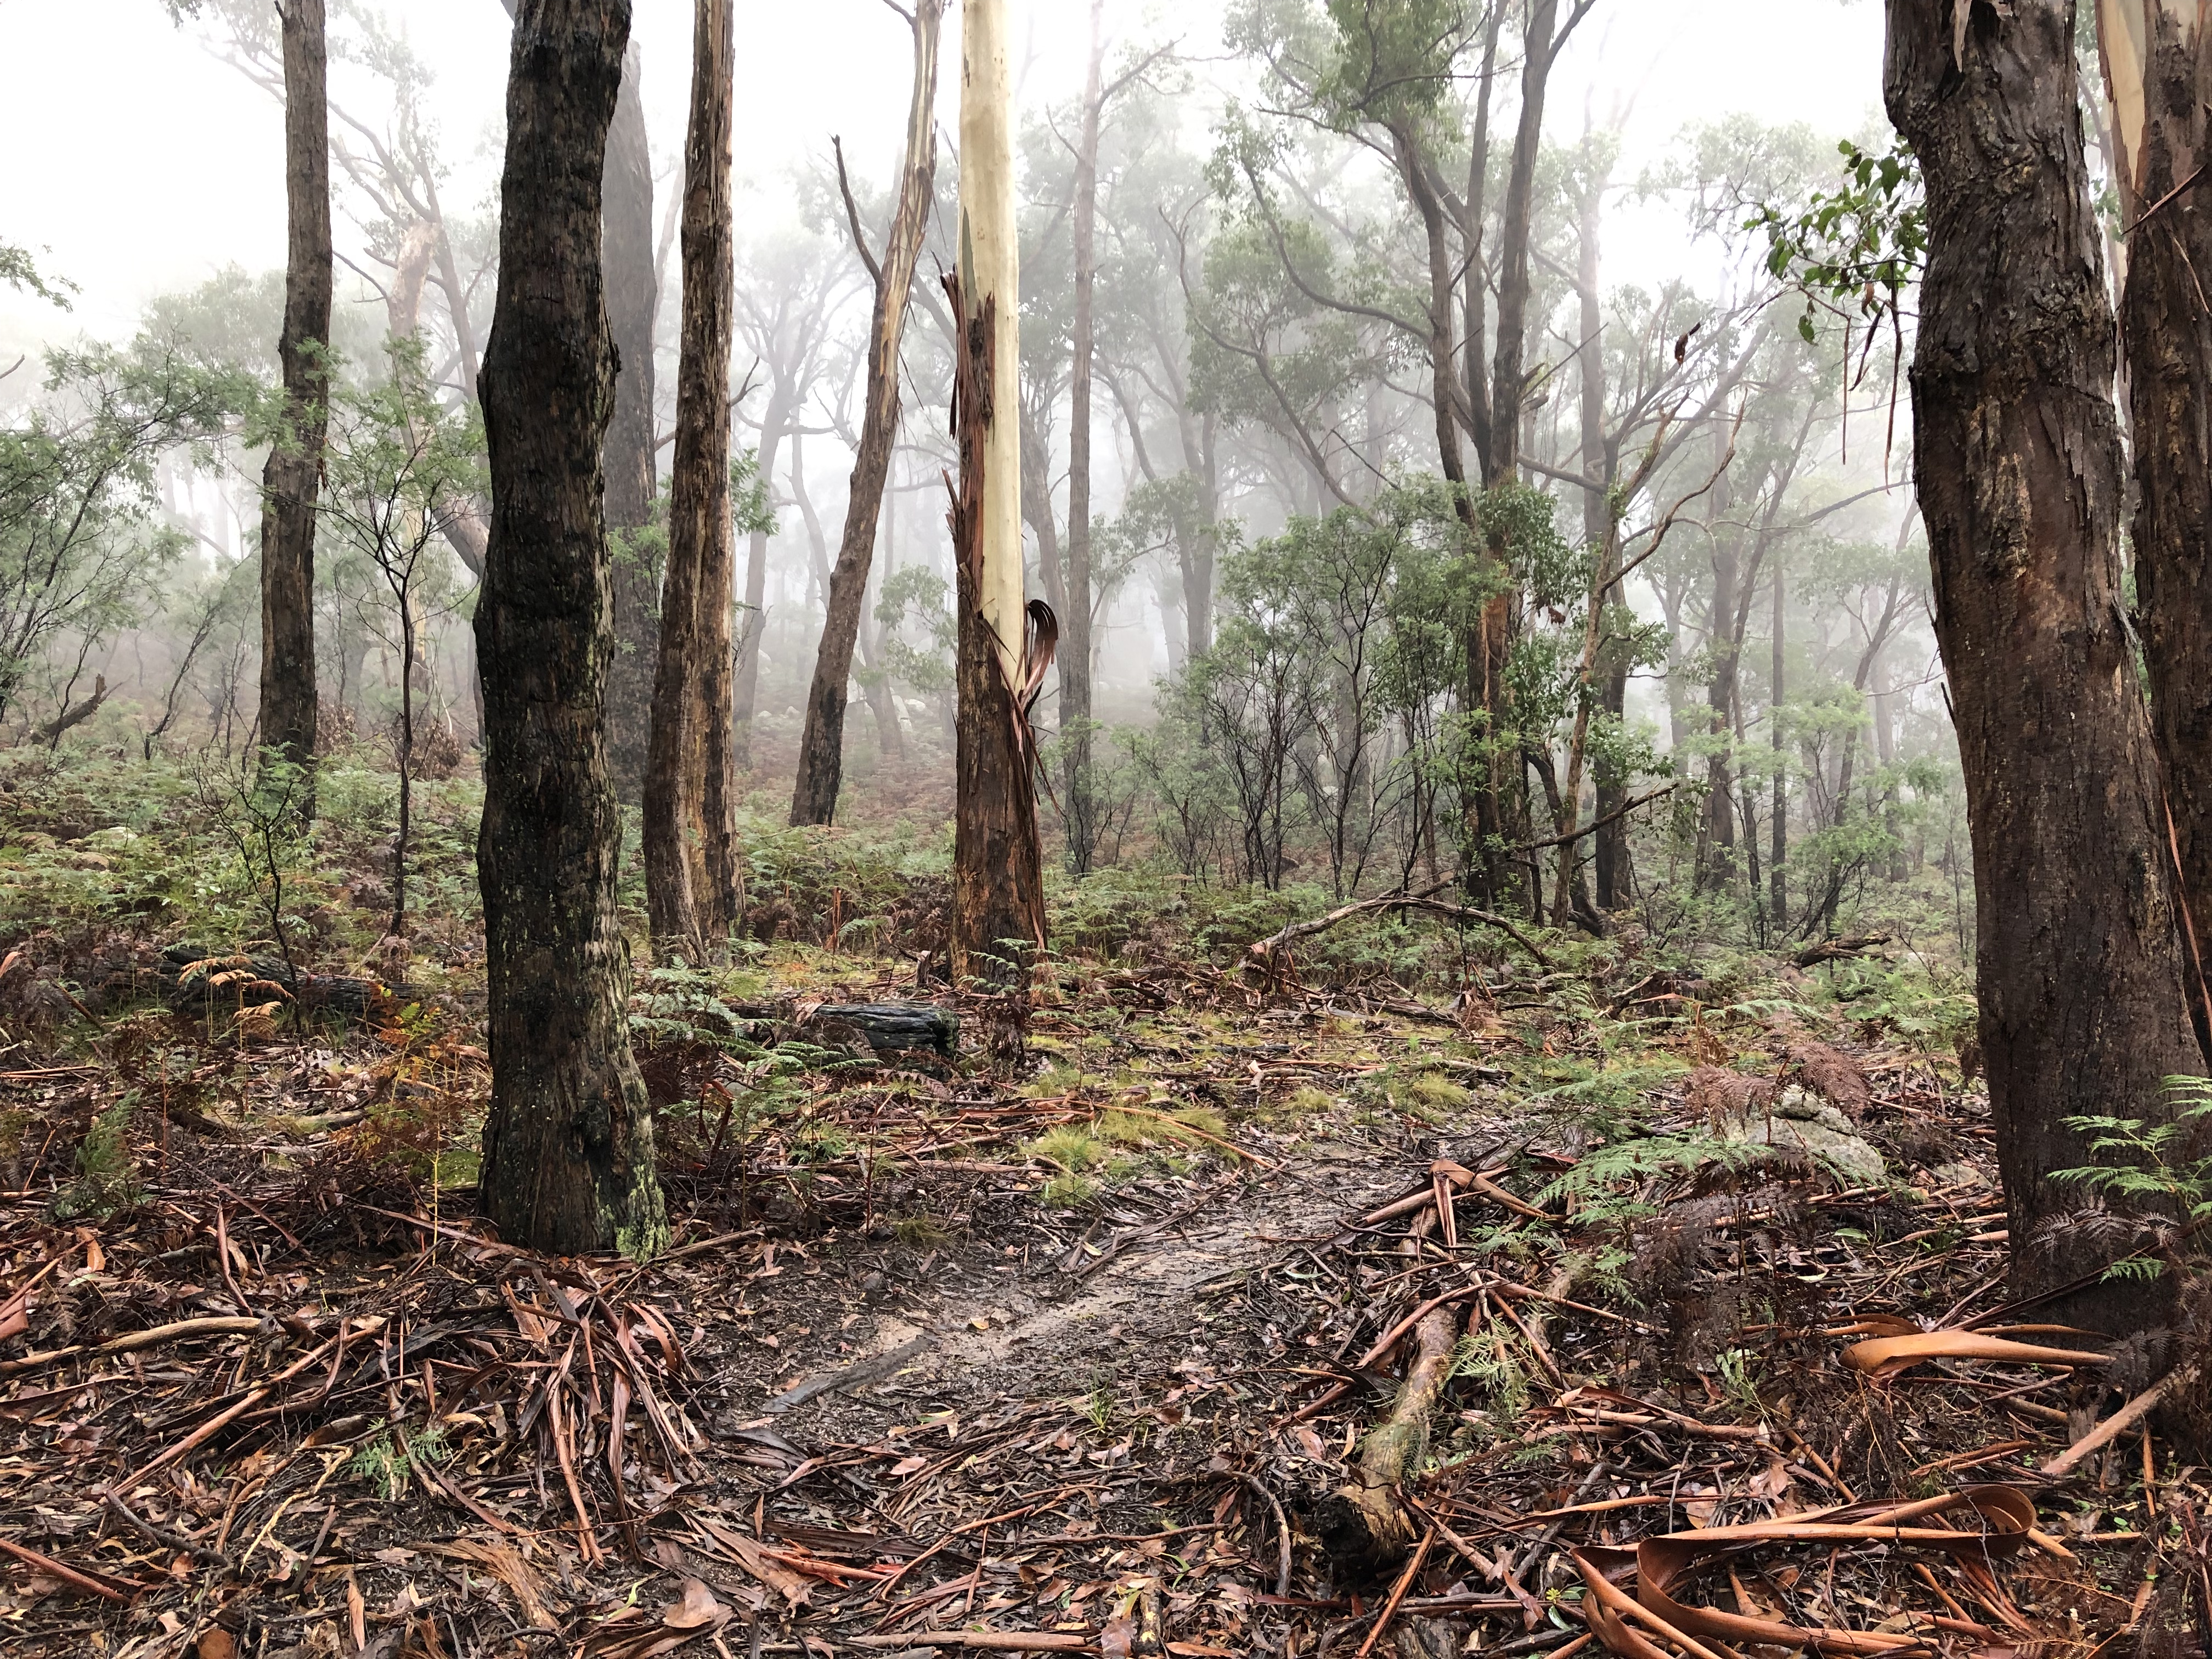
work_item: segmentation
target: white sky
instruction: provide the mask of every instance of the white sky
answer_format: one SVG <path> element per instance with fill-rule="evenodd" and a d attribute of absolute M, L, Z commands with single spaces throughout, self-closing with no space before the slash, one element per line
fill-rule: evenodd
<path fill-rule="evenodd" d="M 12 351 L 84 333 L 127 336 L 152 295 L 195 284 L 228 263 L 265 270 L 283 259 L 283 132 L 275 101 L 172 27 L 159 0 L 0 0 L 0 61 L 9 77 L 0 104 L 0 151 L 12 158 L 0 196 L 0 237 L 37 250 L 42 270 L 84 290 L 70 316 L 0 289 L 0 343 Z M 1555 84 L 1550 120 L 1562 138 L 1580 131 L 1586 104 L 1604 116 L 1618 100 L 1632 97 L 1631 156 L 1648 156 L 1685 125 L 1740 111 L 1771 121 L 1802 120 L 1838 137 L 1860 131 L 1879 110 L 1882 8 L 1870 0 L 1600 0 Z M 910 58 L 905 27 L 877 0 L 737 0 L 741 33 L 737 138 L 739 176 L 757 192 L 750 212 L 775 214 L 791 162 L 842 134 L 856 167 L 878 178 L 887 171 L 902 129 Z M 432 94 L 457 177 L 446 192 L 450 208 L 488 201 L 499 163 L 484 144 L 503 99 L 507 19 L 498 0 L 385 0 L 440 77 Z M 688 0 L 635 0 L 635 32 L 645 55 L 647 103 L 659 165 L 677 154 L 684 119 L 692 6 Z M 1090 9 L 1079 0 L 1010 0 L 1036 54 L 1025 83 L 1029 100 L 1065 98 L 1079 82 Z M 1109 34 L 1150 42 L 1178 38 L 1193 55 L 1218 53 L 1220 0 L 1109 0 Z M 957 18 L 948 21 L 947 62 L 957 66 Z M 944 76 L 948 123 L 957 71 Z M 1611 275 L 1636 260 L 1615 249 Z"/>

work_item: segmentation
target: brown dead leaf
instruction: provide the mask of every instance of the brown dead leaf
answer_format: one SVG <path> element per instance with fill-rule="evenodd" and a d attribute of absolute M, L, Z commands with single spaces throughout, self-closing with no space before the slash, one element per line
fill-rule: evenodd
<path fill-rule="evenodd" d="M 1790 1043 L 1785 1052 L 1798 1080 L 1839 1109 L 1855 1124 L 1863 1121 L 1873 1098 L 1866 1075 L 1855 1060 L 1832 1046 L 1807 1037 Z"/>
<path fill-rule="evenodd" d="M 483 1568 L 514 1594 L 531 1626 L 544 1631 L 558 1629 L 558 1622 L 545 1602 L 544 1583 L 516 1551 L 508 1547 L 486 1544 L 464 1538 L 442 1545 L 425 1544 L 424 1552 L 436 1556 L 472 1563 Z"/>
<path fill-rule="evenodd" d="M 218 1627 L 204 1632 L 198 1638 L 194 1647 L 195 1659 L 234 1659 L 237 1644 L 230 1633 Z"/>

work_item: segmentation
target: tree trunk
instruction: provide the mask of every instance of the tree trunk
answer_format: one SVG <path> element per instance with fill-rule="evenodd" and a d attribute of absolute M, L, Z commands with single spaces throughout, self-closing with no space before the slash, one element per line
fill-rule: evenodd
<path fill-rule="evenodd" d="M 606 514 L 611 531 L 639 531 L 649 523 L 657 491 L 654 344 L 659 289 L 655 261 L 653 173 L 641 94 L 640 49 L 633 42 L 624 59 L 623 81 L 610 137 L 605 176 L 605 245 L 609 320 L 617 356 L 615 410 L 605 441 Z M 653 692 L 657 664 L 658 574 L 634 550 L 617 544 L 611 570 L 617 649 L 608 673 L 609 761 L 619 796 L 629 801 L 639 799 L 647 765 Z"/>
<path fill-rule="evenodd" d="M 2201 0 L 2111 0 L 2099 9 L 2100 45 L 2117 125 L 2113 157 L 2130 248 L 2121 316 L 2136 487 L 2133 548 L 2154 719 L 2179 845 L 2183 893 L 2201 942 L 2212 919 L 2212 567 L 2203 540 L 2212 516 L 2212 313 L 2201 281 L 2212 270 L 2212 220 L 2201 174 L 2212 159 L 2212 132 L 2203 97 L 2212 67 L 2212 6 Z"/>
<path fill-rule="evenodd" d="M 2114 333 L 2081 146 L 2072 0 L 2014 0 L 2008 16 L 1976 3 L 1955 41 L 1950 12 L 1911 0 L 1889 0 L 1886 97 L 1891 117 L 1921 160 L 1927 179 L 1929 244 L 1912 376 L 1916 489 L 1930 546 L 1937 637 L 1950 682 L 1974 851 L 1980 1021 L 2018 1289 L 2035 1291 L 2100 1270 L 2116 1243 L 2100 1231 L 2045 1225 L 2081 1202 L 2081 1189 L 2052 1180 L 2052 1170 L 2090 1163 L 2085 1136 L 2065 1126 L 2074 1114 L 2170 1116 L 2163 1079 L 2203 1070 L 2184 992 L 2182 951 L 2153 744 L 2119 603 L 2120 454 L 2113 404 Z M 2078 1315 L 2112 1332 L 2158 1322 L 2160 1287 L 2100 1284 L 2076 1300 Z M 2064 1304 L 2036 1316 L 2067 1319 Z"/>
<path fill-rule="evenodd" d="M 318 709 L 313 611 L 316 508 L 327 425 L 328 352 L 333 295 L 333 259 L 329 167 L 325 0 L 290 0 L 282 11 L 289 232 L 286 309 L 278 348 L 285 401 L 283 433 L 270 451 L 264 471 L 261 579 L 263 612 L 259 731 L 261 744 L 299 765 L 313 765 L 317 743 Z M 301 798 L 312 814 L 313 791 Z"/>
<path fill-rule="evenodd" d="M 1708 684 L 1707 734 L 1713 747 L 1707 758 L 1708 792 L 1698 884 L 1708 888 L 1725 885 L 1734 878 L 1735 816 L 1729 745 L 1737 680 L 1738 644 L 1733 626 L 1736 608 L 1741 552 L 1732 532 L 1724 528 L 1712 538 L 1713 585 L 1706 643 L 1711 654 L 1711 675 Z M 1725 480 L 1715 489 L 1716 514 L 1726 512 Z"/>
<path fill-rule="evenodd" d="M 1012 1017 L 1000 1030 L 1018 1034 L 1029 977 L 1046 947 L 1042 866 L 1035 799 L 1034 748 L 1026 715 L 1031 692 L 1023 579 L 1019 404 L 1019 277 L 1012 151 L 1012 94 L 1005 0 L 968 0 L 963 14 L 960 271 L 951 290 L 960 325 L 954 419 L 962 465 L 953 515 L 958 633 L 957 791 L 951 965 L 957 984 L 1000 990 Z"/>
<path fill-rule="evenodd" d="M 1092 401 L 1094 372 L 1097 162 L 1103 110 L 1103 0 L 1091 0 L 1090 53 L 1080 137 L 1076 156 L 1073 210 L 1073 303 L 1071 386 L 1069 515 L 1065 603 L 1059 608 L 1066 639 L 1059 657 L 1060 691 L 1060 726 L 1064 750 L 1063 808 L 1070 865 L 1079 877 L 1091 871 L 1098 833 L 1091 788 L 1092 743 L 1091 490 Z"/>
<path fill-rule="evenodd" d="M 757 700 L 761 647 L 765 629 L 767 562 L 769 537 L 764 529 L 750 532 L 747 558 L 744 616 L 738 630 L 729 763 L 738 772 L 749 771 L 753 765 L 751 735 Z M 800 392 L 794 386 L 779 381 L 773 392 L 762 422 L 757 455 L 759 477 L 773 480 L 781 441 L 799 404 Z"/>
<path fill-rule="evenodd" d="M 1784 763 L 1784 744 L 1782 708 L 1784 699 L 1785 670 L 1785 580 L 1778 558 L 1773 575 L 1771 678 L 1769 704 L 1770 744 L 1772 753 L 1771 848 L 1769 879 L 1772 931 L 1778 938 L 1786 933 L 1789 926 L 1788 885 L 1784 866 L 1788 850 L 1788 791 Z"/>
<path fill-rule="evenodd" d="M 683 306 L 677 427 L 643 830 L 650 923 L 655 941 L 702 963 L 713 941 L 725 937 L 736 919 L 733 802 L 728 790 L 731 605 L 733 564 L 727 386 L 733 325 L 734 251 L 731 216 L 731 107 L 735 44 L 728 0 L 696 0 L 694 66 L 682 230 Z"/>
<path fill-rule="evenodd" d="M 614 906 L 622 830 L 605 753 L 604 691 L 612 641 L 604 514 L 603 441 L 614 398 L 613 364 L 600 269 L 604 158 L 629 27 L 629 0 L 521 0 L 512 45 L 496 311 L 480 387 L 495 505 L 476 626 L 485 704 L 484 800 L 478 860 L 485 914 L 492 1093 L 485 1131 L 481 1187 L 485 1210 L 508 1242 L 561 1255 L 617 1249 L 641 1257 L 664 1248 L 669 1233 L 655 1171 L 652 1111 L 625 1033 L 629 962 Z"/>
<path fill-rule="evenodd" d="M 936 162 L 934 113 L 943 0 L 919 0 L 913 21 L 915 61 L 912 101 L 897 204 L 880 265 L 860 246 L 876 281 L 862 436 L 849 486 L 848 512 L 836 563 L 830 578 L 823 631 L 807 702 L 791 817 L 793 825 L 832 823 L 841 787 L 843 733 L 854 652 L 859 640 L 887 480 L 900 417 L 900 349 L 912 286 L 933 199 Z M 884 733 L 885 705 L 877 704 L 877 720 L 888 752 L 896 736 L 896 716 Z"/>

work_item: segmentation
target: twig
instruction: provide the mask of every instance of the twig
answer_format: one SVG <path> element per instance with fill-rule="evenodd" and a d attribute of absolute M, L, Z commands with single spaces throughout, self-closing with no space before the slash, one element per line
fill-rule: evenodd
<path fill-rule="evenodd" d="M 1292 1563 L 1291 1529 L 1283 1506 L 1272 1492 L 1255 1477 L 1247 1474 L 1240 1477 L 1244 1486 L 1267 1504 L 1273 1514 L 1279 1543 L 1279 1561 L 1276 1595 L 1287 1598 L 1290 1593 Z"/>
<path fill-rule="evenodd" d="M 184 1535 L 157 1526 L 135 1513 L 118 1495 L 112 1491 L 103 1494 L 103 1504 L 121 1523 L 167 1548 L 191 1555 L 194 1559 L 221 1566 L 227 1571 L 234 1571 L 236 1564 L 227 1553 L 198 1543 Z"/>

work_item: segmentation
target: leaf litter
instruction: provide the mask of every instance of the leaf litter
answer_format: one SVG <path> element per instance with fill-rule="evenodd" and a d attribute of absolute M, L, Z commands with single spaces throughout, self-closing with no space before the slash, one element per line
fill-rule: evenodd
<path fill-rule="evenodd" d="M 2005 1244 L 1985 1106 L 1912 1048 L 1645 998 L 1623 1026 L 1538 1001 L 1512 1013 L 1249 983 L 1197 966 L 1089 975 L 1039 1013 L 1037 1078 L 912 1066 L 808 1042 L 805 1011 L 732 1008 L 736 1041 L 656 1037 L 647 1071 L 678 1079 L 696 1115 L 662 1120 L 678 1245 L 655 1263 L 538 1257 L 492 1240 L 447 1170 L 483 1099 L 483 1058 L 447 1025 L 377 1005 L 354 1031 L 138 1027 L 89 1066 L 27 1067 L 0 1083 L 54 1132 L 0 1205 L 0 1610 L 10 1652 L 158 1656 L 1010 1652 L 1668 1656 L 2201 1653 L 2206 1484 L 2162 1455 L 2147 1407 L 2109 1429 L 2146 1382 L 2091 1334 L 2021 1326 L 2001 1304 Z M 1727 1133 L 1788 1086 L 1820 1094 L 1899 1167 L 1858 1185 L 1822 1159 Z M 142 1103 L 113 1200 L 70 1212 L 70 1156 L 122 1089 Z M 1596 1070 L 1630 1030 L 1642 1048 L 1633 1111 L 1579 1112 L 1557 1068 Z"/>

